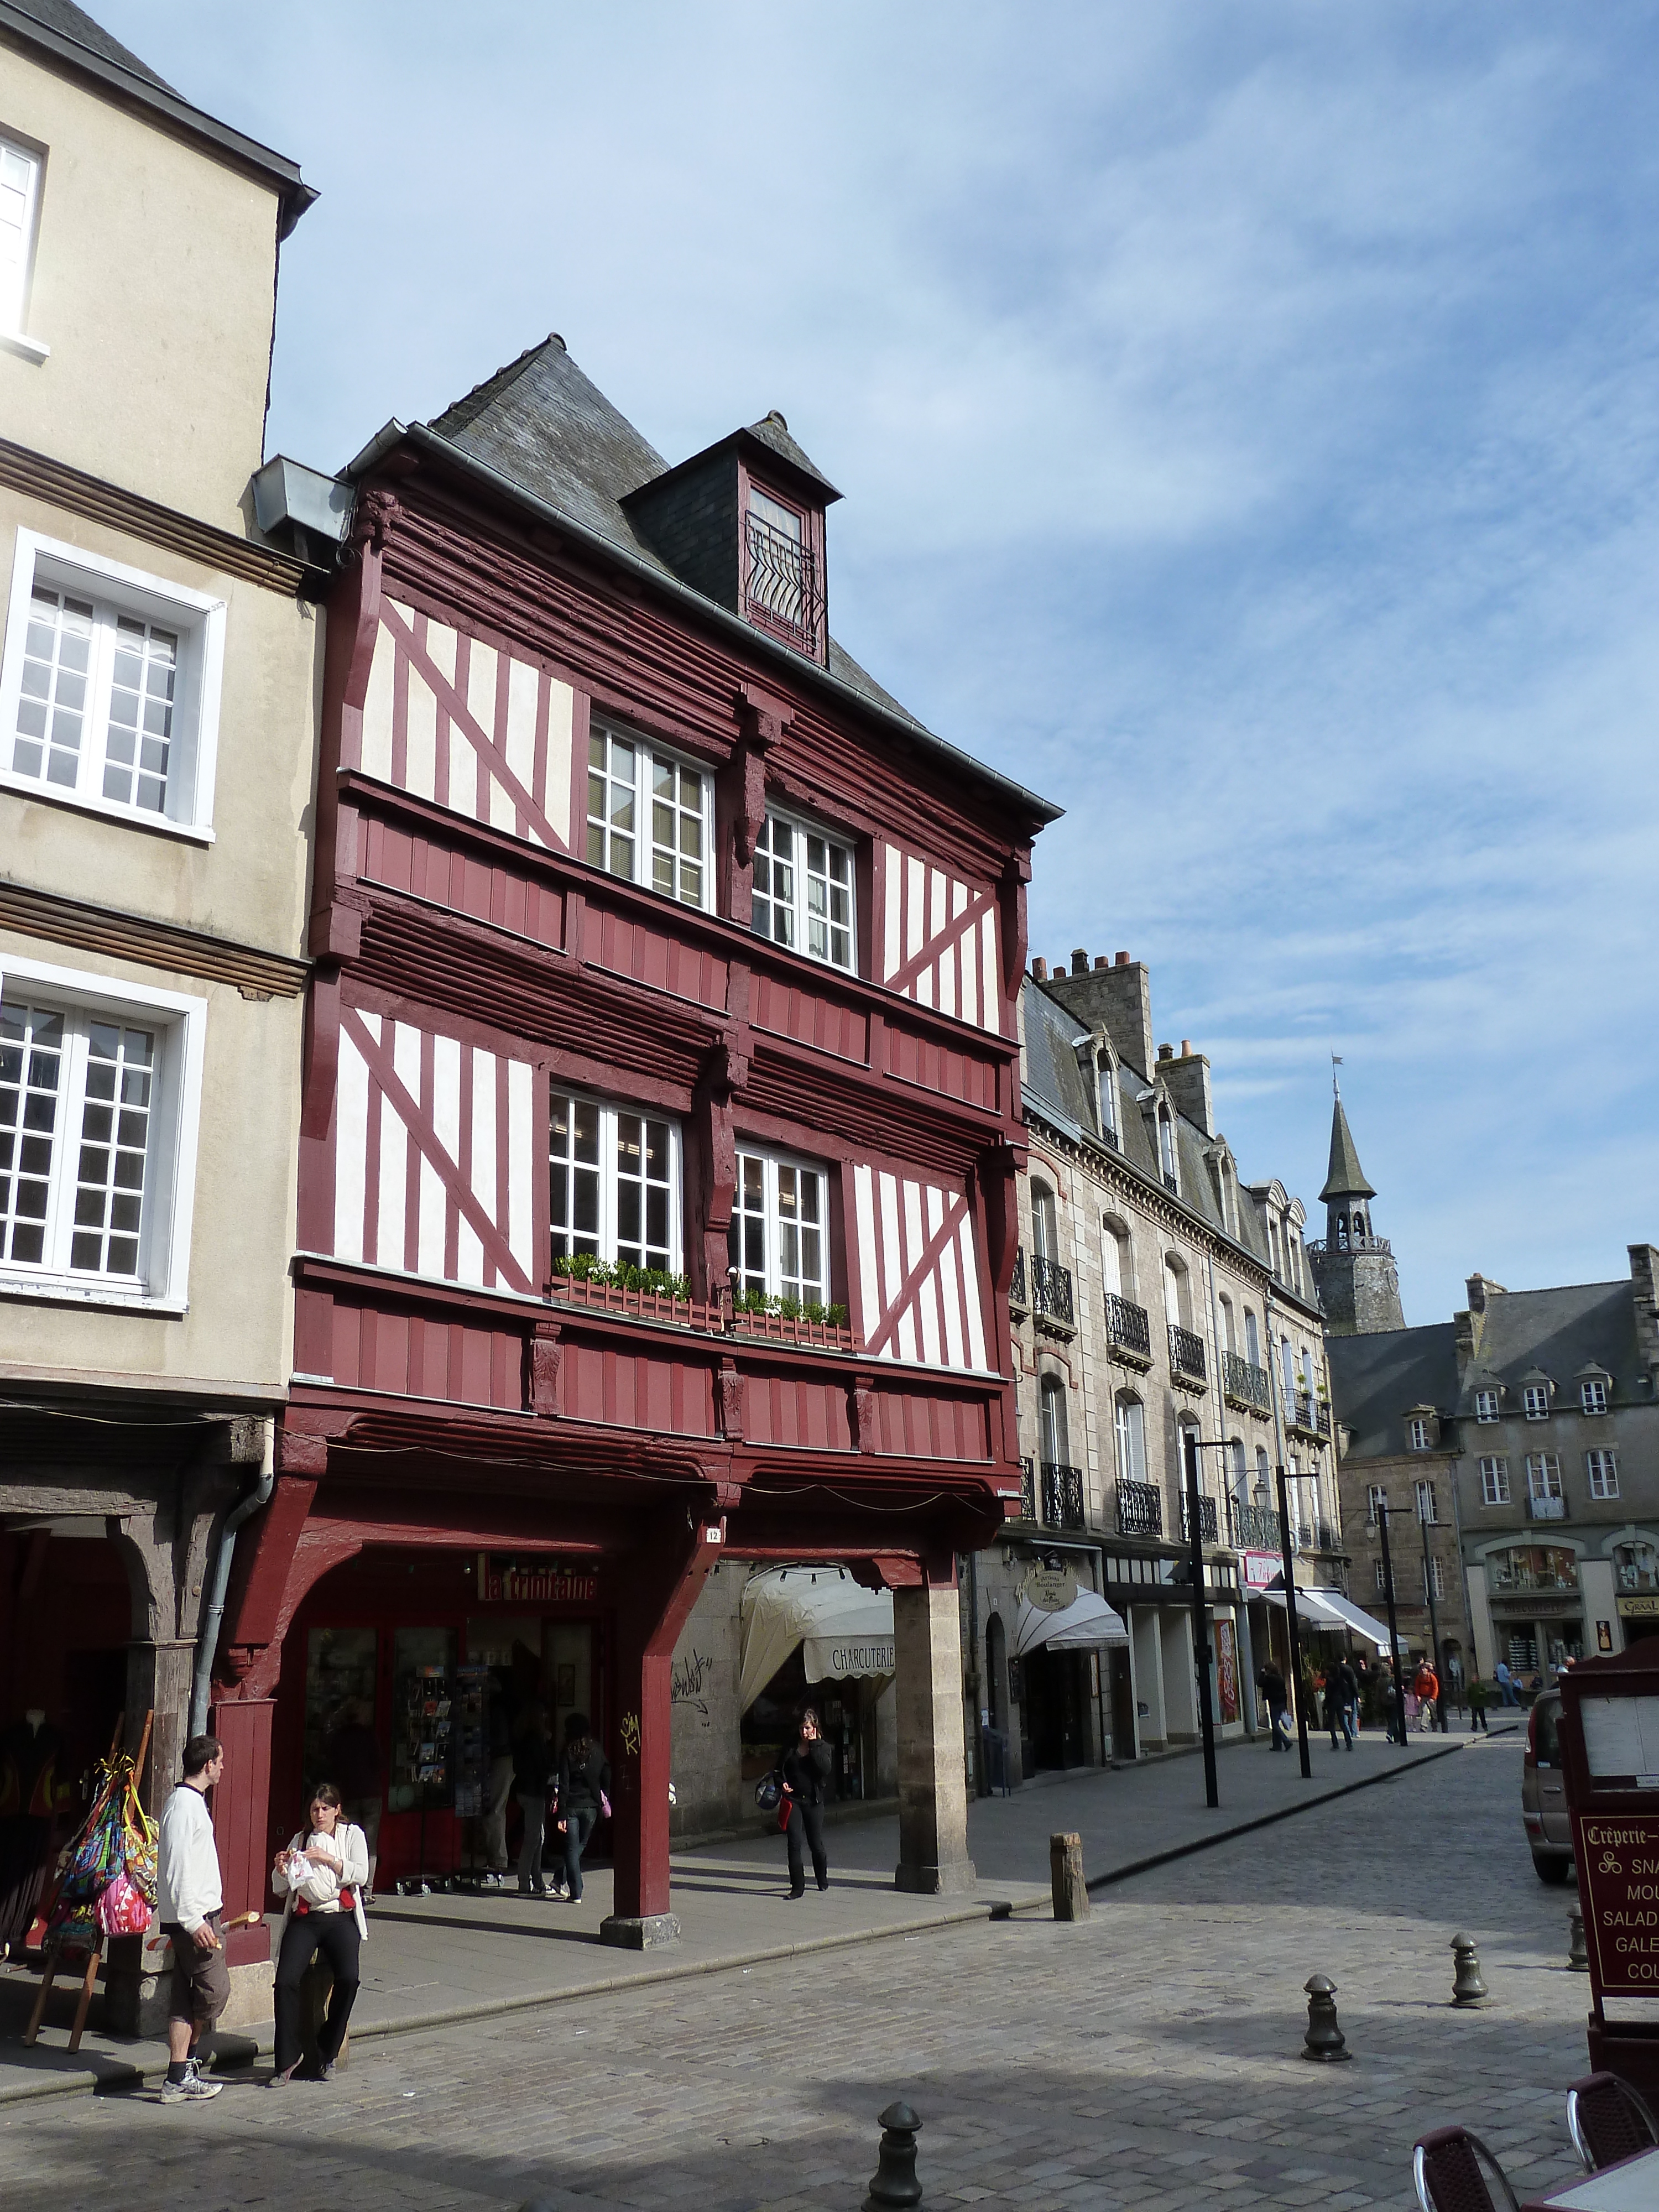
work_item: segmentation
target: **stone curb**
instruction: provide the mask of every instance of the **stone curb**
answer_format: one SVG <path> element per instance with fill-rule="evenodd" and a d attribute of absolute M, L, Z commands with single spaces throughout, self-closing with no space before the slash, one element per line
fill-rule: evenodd
<path fill-rule="evenodd" d="M 1044 1895 L 1020 1904 L 988 1898 L 945 1913 L 690 1962 L 683 1961 L 635 1974 L 599 1977 L 566 1987 L 441 2008 L 353 2029 L 354 2043 L 423 2032 L 604 1994 L 624 1991 L 897 1936 L 918 1935 L 978 1921 L 997 1921 L 1048 1911 L 1051 1900 Z M 1401 1766 L 1342 1784 L 1202 1837 L 1172 1846 L 1086 1881 L 1091 1893 L 1372 1786 L 1388 1783 L 1473 1746 L 1482 1738 L 1470 1735 L 1425 1752 Z M 0 2084 L 0 2106 L 45 2097 L 131 2091 L 165 2075 L 164 2060 L 148 2065 L 107 2061 L 104 2072 L 40 2075 L 15 2084 Z M 270 2055 L 271 2037 L 252 2038 L 257 2056 Z M 1514 1733 L 1517 1723 L 1490 1731 L 1493 1735 Z"/>

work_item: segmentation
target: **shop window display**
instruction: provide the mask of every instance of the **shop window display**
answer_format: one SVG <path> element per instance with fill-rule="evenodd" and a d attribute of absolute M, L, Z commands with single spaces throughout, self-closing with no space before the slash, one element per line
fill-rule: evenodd
<path fill-rule="evenodd" d="M 307 1784 L 333 1778 L 327 1773 L 326 1744 L 358 1703 L 372 1715 L 376 1710 L 378 1632 L 373 1628 L 313 1627 L 307 1638 L 303 1765 Z"/>
<path fill-rule="evenodd" d="M 394 1644 L 393 1723 L 389 1809 L 394 1812 L 450 1810 L 453 1802 L 453 1707 L 458 1639 L 454 1628 L 397 1629 Z"/>

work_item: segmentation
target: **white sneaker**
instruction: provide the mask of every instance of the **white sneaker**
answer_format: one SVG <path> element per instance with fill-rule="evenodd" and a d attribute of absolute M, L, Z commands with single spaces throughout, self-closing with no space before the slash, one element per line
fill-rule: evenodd
<path fill-rule="evenodd" d="M 164 2081 L 160 2092 L 160 2101 L 164 2104 L 173 2104 L 182 2101 L 201 2101 L 217 2097 L 224 2085 L 221 2082 L 206 2079 L 198 2072 L 188 2072 L 183 2083 Z"/>

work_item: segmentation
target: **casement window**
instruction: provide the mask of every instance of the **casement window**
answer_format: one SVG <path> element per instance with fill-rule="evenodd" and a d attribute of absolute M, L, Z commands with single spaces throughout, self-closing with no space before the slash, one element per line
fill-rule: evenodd
<path fill-rule="evenodd" d="M 734 1288 L 739 1297 L 755 1292 L 808 1304 L 828 1305 L 830 1297 L 828 1179 L 822 1169 L 774 1155 L 740 1147 L 738 1156 L 738 1186 L 728 1243 Z"/>
<path fill-rule="evenodd" d="M 1097 1061 L 1097 1097 L 1100 1132 L 1104 1140 L 1115 1149 L 1121 1149 L 1117 1103 L 1115 1072 L 1109 1055 L 1102 1054 Z"/>
<path fill-rule="evenodd" d="M 1425 1564 L 1425 1599 L 1430 1593 L 1437 1600 L 1444 1599 L 1445 1585 L 1443 1562 L 1438 1557 L 1431 1557 Z"/>
<path fill-rule="evenodd" d="M 1386 1486 L 1374 1484 L 1367 1486 L 1367 1510 L 1368 1521 L 1374 1525 L 1378 1522 L 1381 1511 L 1386 1509 L 1388 1502 Z"/>
<path fill-rule="evenodd" d="M 224 603 L 20 529 L 0 675 L 0 785 L 185 836 L 210 840 L 225 617 Z"/>
<path fill-rule="evenodd" d="M 1119 1393 L 1115 1403 L 1115 1428 L 1118 1480 L 1143 1484 L 1146 1479 L 1144 1408 L 1140 1401 L 1129 1393 Z"/>
<path fill-rule="evenodd" d="M 1617 1499 L 1620 1495 L 1617 1452 L 1611 1449 L 1587 1451 L 1585 1460 L 1590 1498 L 1599 1500 Z"/>
<path fill-rule="evenodd" d="M 807 653 L 817 653 L 821 595 L 817 580 L 817 568 L 805 514 L 799 508 L 751 484 L 748 490 L 748 516 L 744 539 L 746 608 L 749 617 Z"/>
<path fill-rule="evenodd" d="M 1069 1465 L 1068 1426 L 1064 1385 L 1055 1378 L 1045 1377 L 1040 1389 L 1040 1446 L 1042 1461 L 1048 1465 Z"/>
<path fill-rule="evenodd" d="M 206 1001 L 174 994 L 139 992 L 102 977 L 9 960 L 0 969 L 0 1291 L 184 1310 Z"/>
<path fill-rule="evenodd" d="M 1528 1383 L 1523 1389 L 1523 1409 L 1526 1419 L 1532 1421 L 1542 1420 L 1548 1417 L 1551 1408 L 1550 1402 L 1551 1394 L 1548 1383 Z"/>
<path fill-rule="evenodd" d="M 1413 1451 L 1425 1451 L 1431 1448 L 1431 1440 L 1428 1419 L 1422 1416 L 1413 1416 L 1407 1421 L 1407 1437 L 1409 1447 Z"/>
<path fill-rule="evenodd" d="M 1587 1415 L 1596 1416 L 1606 1414 L 1607 1409 L 1607 1382 L 1601 1378 L 1589 1377 L 1581 1382 L 1581 1404 L 1583 1412 Z"/>
<path fill-rule="evenodd" d="M 0 137 L 0 335 L 15 340 L 22 337 L 37 228 L 42 163 L 40 153 L 11 140 Z M 32 356 L 43 356 L 46 349 L 31 343 L 26 349 Z"/>
<path fill-rule="evenodd" d="M 713 845 L 713 778 L 640 738 L 595 723 L 590 729 L 586 857 L 591 865 L 680 902 L 707 911 L 712 904 L 712 875 L 707 861 Z"/>
<path fill-rule="evenodd" d="M 1475 1393 L 1475 1417 L 1479 1424 L 1492 1424 L 1499 1419 L 1499 1397 L 1497 1389 L 1483 1389 Z"/>
<path fill-rule="evenodd" d="M 1419 1522 L 1429 1524 L 1437 1523 L 1437 1507 L 1434 1484 L 1431 1480 L 1420 1480 L 1415 1485 L 1417 1510 Z"/>
<path fill-rule="evenodd" d="M 1175 1125 L 1173 1117 L 1167 1107 L 1160 1105 L 1157 1116 L 1158 1152 L 1161 1174 L 1166 1188 L 1173 1194 L 1179 1195 L 1179 1178 Z M 1276 1247 L 1273 1273 L 1278 1273 Z"/>
<path fill-rule="evenodd" d="M 1480 1458 L 1479 1465 L 1482 1490 L 1482 1502 L 1486 1506 L 1508 1504 L 1510 1501 L 1510 1483 L 1507 1459 L 1501 1455 L 1489 1455 Z"/>
<path fill-rule="evenodd" d="M 1534 1502 L 1559 1499 L 1563 1496 L 1560 1459 L 1558 1454 L 1545 1453 L 1526 1455 L 1525 1464 L 1529 1499 Z"/>
<path fill-rule="evenodd" d="M 555 1256 L 589 1255 L 609 1264 L 677 1274 L 680 1267 L 680 1143 L 678 1127 L 668 1120 L 556 1091 L 551 1099 L 550 1142 L 551 1249 Z"/>
<path fill-rule="evenodd" d="M 1380 1594 L 1385 1593 L 1387 1587 L 1387 1577 L 1382 1560 L 1379 1556 L 1374 1562 L 1376 1590 Z"/>
<path fill-rule="evenodd" d="M 1245 1355 L 1249 1364 L 1254 1367 L 1261 1367 L 1261 1345 L 1256 1316 L 1253 1310 L 1246 1308 L 1244 1311 L 1245 1346 Z"/>
<path fill-rule="evenodd" d="M 757 843 L 753 870 L 752 927 L 755 934 L 850 973 L 855 963 L 853 854 L 850 848 L 805 823 L 769 810 Z"/>

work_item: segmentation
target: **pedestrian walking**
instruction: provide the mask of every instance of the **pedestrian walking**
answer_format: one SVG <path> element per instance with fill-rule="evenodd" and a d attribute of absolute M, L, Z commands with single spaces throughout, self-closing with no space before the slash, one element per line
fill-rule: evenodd
<path fill-rule="evenodd" d="M 333 1978 L 324 2024 L 318 2038 L 319 2081 L 331 2079 L 359 1985 L 360 1947 L 368 1934 L 362 1893 L 368 1878 L 370 1856 L 366 1831 L 346 1816 L 340 1790 L 326 1782 L 317 1784 L 307 1809 L 307 1824 L 275 1857 L 271 1887 L 285 1901 L 275 1984 L 275 2068 L 270 2087 L 283 2087 L 292 2080 L 302 2056 L 300 2023 L 301 1978 L 320 1949 L 331 1969 Z"/>
<path fill-rule="evenodd" d="M 1257 1675 L 1257 1684 L 1269 1710 L 1271 1747 L 1274 1753 L 1289 1749 L 1288 1695 L 1285 1678 L 1270 1658 L 1264 1663 Z"/>
<path fill-rule="evenodd" d="M 172 1940 L 173 1963 L 168 2021 L 168 2065 L 160 2099 L 162 2103 L 204 2100 L 218 2095 L 223 2085 L 203 2076 L 198 2046 L 224 2010 L 232 1992 L 222 1936 L 222 1882 L 213 1826 L 204 1796 L 222 1776 L 225 1753 L 218 1739 L 204 1735 L 188 1740 L 182 1758 L 183 1778 L 169 1796 L 158 1827 L 158 1914 L 161 1929 Z"/>
<path fill-rule="evenodd" d="M 1491 1693 L 1485 1681 L 1477 1677 L 1469 1681 L 1467 1696 L 1470 1718 L 1470 1731 L 1490 1733 L 1486 1716 Z"/>
<path fill-rule="evenodd" d="M 823 1741 L 817 1710 L 808 1705 L 801 1712 L 797 1741 L 785 1755 L 781 1765 L 784 1800 L 788 1808 L 785 1829 L 790 1887 L 787 1895 L 793 1901 L 805 1895 L 803 1838 L 811 1853 L 817 1887 L 821 1893 L 829 1887 L 828 1863 L 823 1833 L 823 1809 L 834 1761 L 829 1746 Z"/>
<path fill-rule="evenodd" d="M 1326 1692 L 1328 1718 L 1332 1719 L 1332 1747 L 1336 1748 L 1339 1728 L 1343 1745 L 1349 1753 L 1353 1749 L 1359 1688 L 1355 1671 L 1345 1657 L 1328 1674 Z"/>
<path fill-rule="evenodd" d="M 341 1723 L 324 1742 L 324 1767 L 341 1793 L 341 1808 L 346 1820 L 362 1830 L 367 1843 L 368 1858 L 362 1893 L 364 1904 L 373 1903 L 382 1806 L 381 1747 L 373 1725 L 374 1711 L 371 1699 L 360 1698 L 349 1700 L 343 1710 Z"/>
<path fill-rule="evenodd" d="M 1413 1682 L 1413 1690 L 1418 1703 L 1420 1727 L 1431 1731 L 1437 1724 L 1440 1682 L 1431 1661 L 1425 1656 L 1419 1663 Z"/>
<path fill-rule="evenodd" d="M 593 1741 L 587 1717 L 574 1711 L 566 1717 L 564 1747 L 559 1760 L 556 1816 L 556 1829 L 562 1838 L 563 1881 L 560 1893 L 572 1903 L 580 1903 L 582 1896 L 581 1855 L 600 1816 L 609 1817 L 610 1768 L 600 1747 Z"/>
<path fill-rule="evenodd" d="M 507 1805 L 514 1782 L 509 1700 L 504 1677 L 496 1673 L 491 1676 L 487 1710 L 489 1763 L 486 1806 L 481 1826 L 481 1844 L 488 1868 L 496 1875 L 507 1870 Z"/>
<path fill-rule="evenodd" d="M 1501 1704 L 1505 1706 L 1518 1706 L 1521 1702 L 1515 1680 L 1507 1662 L 1500 1659 L 1494 1668 L 1494 1678 L 1499 1692 Z"/>
<path fill-rule="evenodd" d="M 519 1802 L 524 1823 L 518 1870 L 519 1893 L 543 1897 L 548 1894 L 542 1869 L 549 1796 L 552 1780 L 554 1756 L 545 1707 L 534 1702 L 526 1711 L 513 1748 L 514 1792 Z"/>

